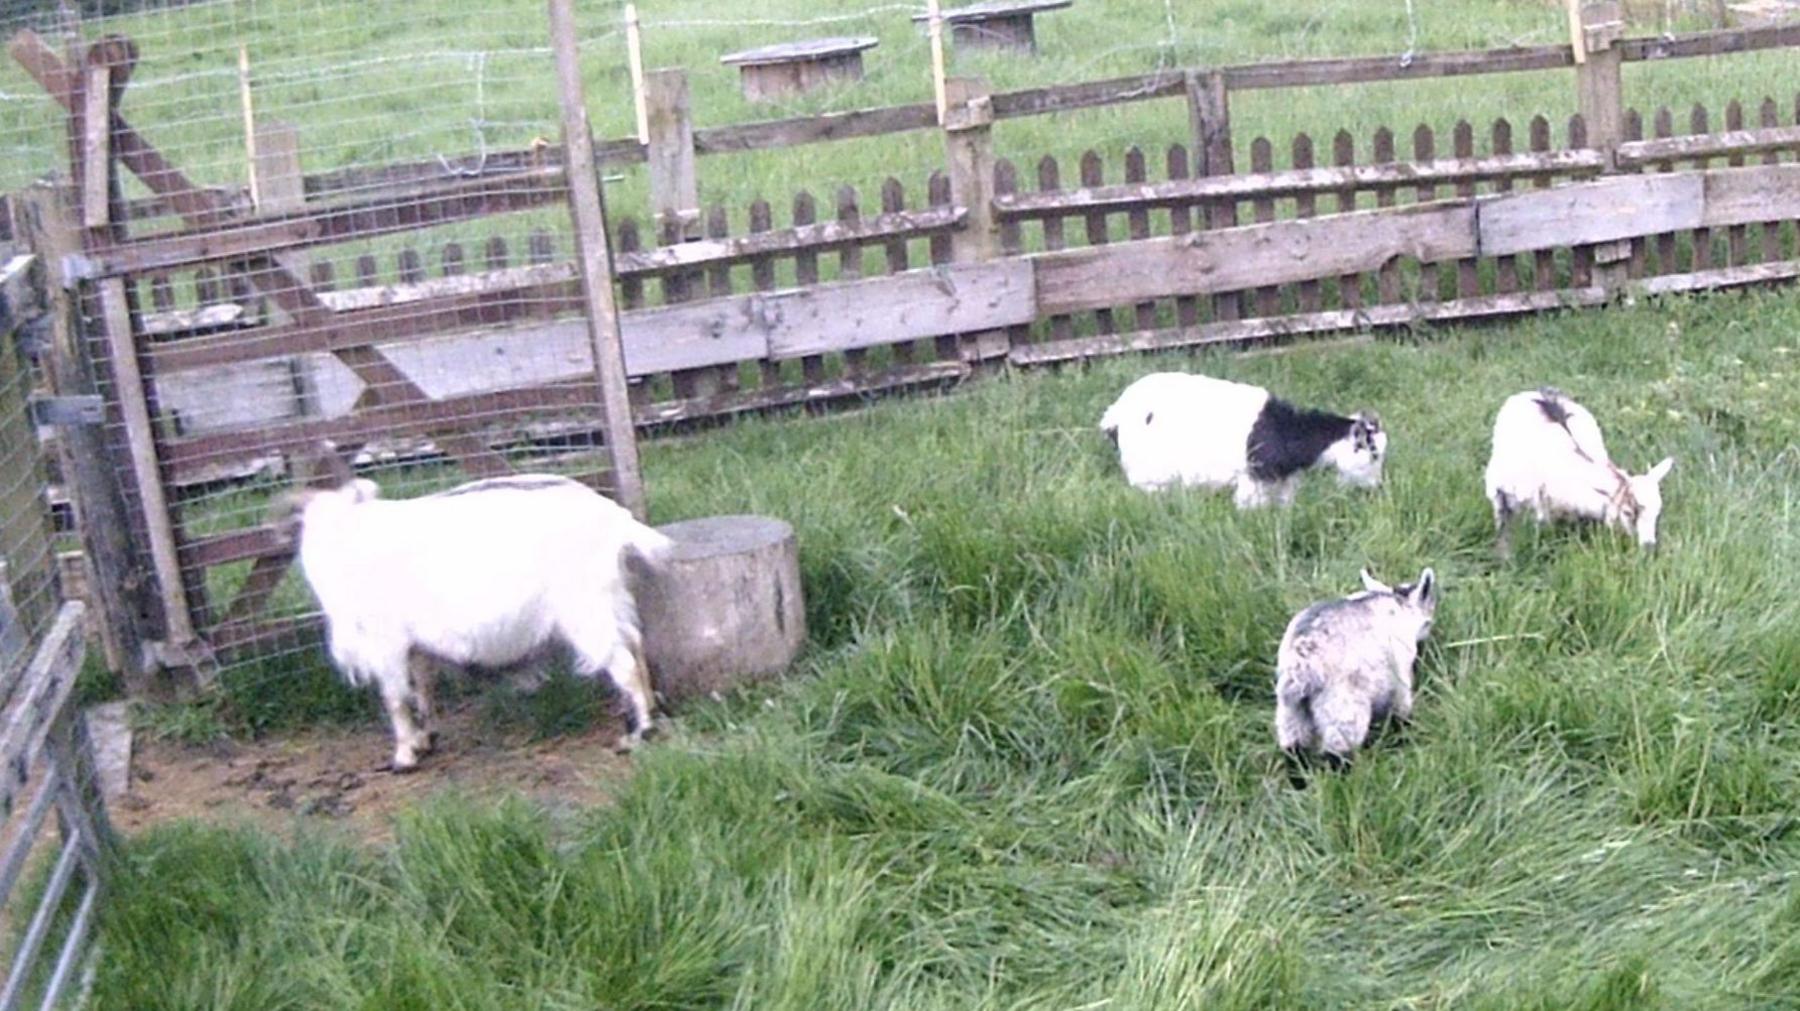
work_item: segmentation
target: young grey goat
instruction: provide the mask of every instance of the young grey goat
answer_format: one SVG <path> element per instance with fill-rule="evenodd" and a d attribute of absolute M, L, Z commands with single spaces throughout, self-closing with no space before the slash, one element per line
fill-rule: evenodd
<path fill-rule="evenodd" d="M 1402 721 L 1409 719 L 1413 702 L 1414 667 L 1419 646 L 1430 630 L 1437 601 L 1437 586 L 1433 569 L 1426 567 L 1416 583 L 1389 588 L 1364 570 L 1361 575 L 1365 590 L 1345 598 L 1314 603 L 1297 614 L 1288 624 L 1278 651 L 1275 732 L 1280 749 L 1296 758 L 1302 750 L 1322 752 L 1333 765 L 1345 765 L 1365 742 L 1372 723 L 1390 717 Z"/>

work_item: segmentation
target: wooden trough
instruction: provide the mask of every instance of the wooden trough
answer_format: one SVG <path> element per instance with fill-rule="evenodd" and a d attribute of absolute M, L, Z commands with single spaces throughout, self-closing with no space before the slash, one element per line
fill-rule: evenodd
<path fill-rule="evenodd" d="M 637 595 L 647 661 L 655 692 L 667 703 L 709 697 L 739 684 L 765 679 L 786 669 L 798 653 L 806 637 L 804 602 L 800 583 L 797 542 L 791 526 L 777 519 L 752 515 L 726 515 L 673 523 L 658 528 L 677 543 L 672 557 L 640 582 Z"/>
<path fill-rule="evenodd" d="M 837 37 L 771 45 L 730 54 L 720 58 L 721 63 L 739 67 L 742 93 L 747 100 L 764 102 L 809 91 L 836 81 L 854 81 L 863 78 L 862 53 L 878 45 L 878 40 L 871 37 Z"/>

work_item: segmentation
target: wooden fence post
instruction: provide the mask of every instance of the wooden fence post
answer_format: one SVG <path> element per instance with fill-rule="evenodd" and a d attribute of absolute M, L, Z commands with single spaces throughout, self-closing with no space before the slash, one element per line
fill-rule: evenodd
<path fill-rule="evenodd" d="M 194 629 L 194 602 L 204 599 L 201 573 L 185 574 L 180 556 L 180 540 L 162 476 L 155 421 L 137 344 L 137 307 L 123 277 L 105 277 L 94 284 L 95 298 L 124 433 L 162 612 L 162 638 L 148 666 L 190 666 L 206 687 L 207 669 L 199 664 L 207 650 Z M 79 73 L 83 84 L 73 135 L 86 247 L 110 245 L 124 240 L 124 198 L 111 139 L 120 96 L 138 53 L 129 41 L 109 38 L 89 47 Z"/>
<path fill-rule="evenodd" d="M 641 521 L 646 516 L 644 495 L 615 295 L 613 269 L 591 131 L 580 72 L 580 58 L 572 0 L 547 0 L 549 28 L 557 69 L 563 118 L 564 164 L 582 279 L 588 328 L 605 431 L 605 441 L 611 460 L 615 498 Z"/>
<path fill-rule="evenodd" d="M 251 175 L 256 182 L 256 208 L 259 213 L 302 211 L 306 203 L 298 128 L 292 124 L 274 120 L 255 123 L 255 139 Z M 297 356 L 289 361 L 294 390 L 296 417 L 306 417 L 318 415 L 318 398 L 313 359 L 307 356 Z M 304 248 L 274 253 L 275 262 L 295 278 L 311 277 L 312 257 Z"/>
<path fill-rule="evenodd" d="M 951 260 L 958 263 L 983 262 L 997 258 L 1002 251 L 995 205 L 995 159 L 991 126 L 995 119 L 990 86 L 982 79 L 953 77 L 945 81 L 946 111 L 943 125 L 947 167 L 953 203 L 967 212 L 963 227 L 951 233 Z M 1003 357 L 1011 350 L 1008 332 L 1000 330 L 964 336 L 964 360 L 981 361 Z"/>
<path fill-rule="evenodd" d="M 1620 0 L 1600 0 L 1582 4 L 1576 12 L 1579 34 L 1572 41 L 1579 58 L 1576 67 L 1578 109 L 1586 126 L 1588 146 L 1602 153 L 1607 173 L 1617 172 L 1617 150 L 1624 137 L 1624 106 L 1622 90 L 1622 51 L 1614 45 L 1623 36 L 1624 20 Z M 1592 248 L 1593 282 L 1611 291 L 1618 291 L 1628 279 L 1630 248 L 1629 241 L 1600 243 Z M 1573 6 L 1582 0 L 1567 0 Z"/>
<path fill-rule="evenodd" d="M 1190 70 L 1184 75 L 1192 139 L 1194 174 L 1198 176 L 1228 175 L 1234 173 L 1228 90 L 1223 72 Z M 1236 204 L 1230 201 L 1213 201 L 1206 205 L 1205 227 L 1215 229 L 1235 226 L 1237 222 Z M 1236 293 L 1222 293 L 1214 297 L 1214 315 L 1217 320 L 1236 320 L 1242 315 L 1239 297 Z"/>
<path fill-rule="evenodd" d="M 1579 45 L 1586 57 L 1576 65 L 1578 109 L 1586 125 L 1589 146 L 1602 152 L 1606 159 L 1608 172 L 1615 168 L 1616 150 L 1624 135 L 1624 114 L 1621 74 L 1623 52 L 1613 44 L 1623 37 L 1624 22 L 1618 0 L 1602 0 L 1584 4 L 1579 11 L 1581 30 Z"/>
<path fill-rule="evenodd" d="M 648 138 L 647 158 L 651 189 L 652 211 L 660 232 L 673 222 L 683 241 L 700 238 L 700 213 L 689 85 L 683 69 L 663 69 L 647 73 L 644 84 Z"/>
<path fill-rule="evenodd" d="M 999 253 L 999 236 L 993 204 L 995 160 L 992 133 L 994 118 L 990 87 L 981 79 L 953 77 L 946 80 L 946 116 L 944 126 L 947 168 L 954 202 L 968 212 L 964 227 L 952 234 L 953 256 L 957 263 L 990 260 Z"/>
<path fill-rule="evenodd" d="M 88 601 L 97 615 L 100 640 L 108 667 L 124 675 L 130 695 L 144 697 L 148 687 L 144 644 L 149 636 L 144 624 L 148 604 L 140 590 L 149 582 L 136 569 L 137 550 L 132 541 L 134 527 L 128 520 L 117 469 L 113 467 L 101 426 L 76 424 L 58 428 L 55 441 L 66 488 L 74 510 L 91 579 L 87 580 Z M 29 246 L 36 251 L 45 272 L 43 288 L 50 298 L 50 344 L 44 355 L 53 394 L 74 397 L 98 395 L 93 364 L 79 335 L 77 307 L 73 292 L 53 280 L 65 256 L 80 249 L 74 222 L 59 197 L 60 188 L 41 186 L 24 195 Z"/>

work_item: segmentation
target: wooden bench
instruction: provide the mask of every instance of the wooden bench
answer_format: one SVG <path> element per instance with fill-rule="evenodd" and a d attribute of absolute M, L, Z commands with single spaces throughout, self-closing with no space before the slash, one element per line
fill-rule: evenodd
<path fill-rule="evenodd" d="M 1015 50 L 1033 53 L 1037 51 L 1033 18 L 1038 13 L 1072 6 L 1073 0 L 989 0 L 941 12 L 942 21 L 952 27 L 952 42 L 957 46 Z M 927 22 L 929 15 L 913 15 L 914 22 Z"/>
<path fill-rule="evenodd" d="M 771 45 L 726 55 L 719 59 L 722 64 L 739 66 L 742 94 L 751 101 L 772 101 L 788 95 L 806 92 L 834 81 L 853 81 L 863 78 L 862 52 L 878 45 L 878 40 L 871 37 L 835 37 Z"/>

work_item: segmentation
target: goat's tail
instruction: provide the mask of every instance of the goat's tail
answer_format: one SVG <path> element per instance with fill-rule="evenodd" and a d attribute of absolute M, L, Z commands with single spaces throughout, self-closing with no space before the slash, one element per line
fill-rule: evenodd
<path fill-rule="evenodd" d="M 634 520 L 628 525 L 624 540 L 624 544 L 627 551 L 654 568 L 667 560 L 676 544 L 671 538 L 652 527 Z"/>

